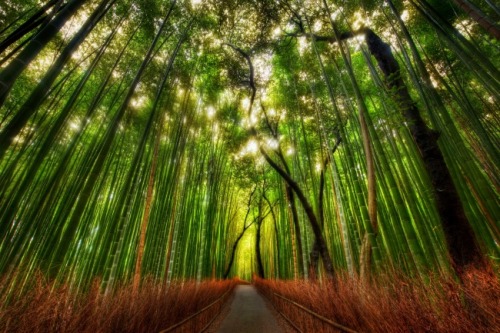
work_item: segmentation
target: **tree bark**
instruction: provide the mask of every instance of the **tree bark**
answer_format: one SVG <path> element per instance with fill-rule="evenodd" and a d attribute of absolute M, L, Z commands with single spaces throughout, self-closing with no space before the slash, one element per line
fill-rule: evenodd
<path fill-rule="evenodd" d="M 368 233 L 365 233 L 362 240 L 362 244 L 360 252 L 360 274 L 361 280 L 365 282 L 369 282 L 370 278 L 371 261 L 372 261 L 371 257 L 372 247 L 371 247 L 369 238 Z"/>
<path fill-rule="evenodd" d="M 453 0 L 453 2 L 475 21 L 485 30 L 493 37 L 498 40 L 500 40 L 500 29 L 496 23 L 492 20 L 483 12 L 469 1 L 467 0 Z"/>
<path fill-rule="evenodd" d="M 294 229 L 296 244 L 296 250 L 298 261 L 297 259 L 298 272 L 298 276 L 301 277 L 304 275 L 303 256 L 302 239 L 298 215 L 296 202 L 295 201 L 295 197 L 294 193 L 292 189 L 289 185 L 285 184 L 286 192 L 286 197 L 289 203 L 291 212 Z"/>
<path fill-rule="evenodd" d="M 139 290 L 144 252 L 145 247 L 146 235 L 149 219 L 153 197 L 155 175 L 156 173 L 158 157 L 159 148 L 161 135 L 157 134 L 154 148 L 152 165 L 151 166 L 149 178 L 146 198 L 146 202 L 140 230 L 140 235 L 136 261 L 134 277 L 133 282 L 133 289 L 136 294 Z"/>
<path fill-rule="evenodd" d="M 259 218 L 257 222 L 256 246 L 256 250 L 257 268 L 257 273 L 260 278 L 265 278 L 265 276 L 262 258 L 260 247 L 261 235 L 261 228 L 263 221 L 264 220 L 260 217 L 261 213 L 259 213 Z"/>
<path fill-rule="evenodd" d="M 399 65 L 393 55 L 389 45 L 385 43 L 371 29 L 362 29 L 366 36 L 366 41 L 370 52 L 376 59 L 381 70 L 385 77 L 388 88 L 392 90 L 395 99 L 400 107 L 407 122 L 411 134 L 417 146 L 432 184 L 438 211 L 441 220 L 452 265 L 460 277 L 468 266 L 484 266 L 485 262 L 470 225 L 442 153 L 438 143 L 439 133 L 427 127 L 420 114 L 419 110 L 413 101 L 401 76 Z"/>

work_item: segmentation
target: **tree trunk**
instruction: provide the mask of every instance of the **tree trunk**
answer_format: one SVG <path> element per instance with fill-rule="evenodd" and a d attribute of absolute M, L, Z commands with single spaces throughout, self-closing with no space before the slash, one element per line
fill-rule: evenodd
<path fill-rule="evenodd" d="M 0 134 L 0 160 L 11 144 L 15 136 L 19 133 L 23 126 L 27 123 L 30 116 L 34 114 L 45 98 L 47 93 L 69 59 L 73 53 L 85 39 L 95 26 L 109 9 L 114 4 L 115 0 L 108 6 L 109 0 L 103 0 L 98 7 L 87 20 L 81 28 L 62 51 L 57 59 L 31 94 L 8 124 L 5 127 Z M 0 73 L 0 83 L 6 83 L 1 78 L 4 72 Z M 3 71 L 7 71 L 10 67 L 10 65 Z M 0 89 L 0 93 L 3 89 L 3 85 Z M 15 59 L 11 64 L 15 62 Z"/>
<path fill-rule="evenodd" d="M 224 279 L 227 279 L 229 275 L 231 269 L 234 262 L 235 255 L 237 248 L 238 245 L 240 241 L 244 235 L 246 231 L 253 223 L 252 221 L 247 227 L 246 225 L 240 234 L 235 241 L 233 245 L 231 253 L 229 262 L 225 272 L 223 276 Z"/>
<path fill-rule="evenodd" d="M 365 282 L 369 282 L 371 274 L 370 275 L 371 266 L 372 246 L 371 246 L 369 238 L 368 233 L 365 233 L 362 240 L 362 244 L 360 252 L 360 273 L 361 281 Z"/>
<path fill-rule="evenodd" d="M 31 62 L 48 43 L 59 31 L 66 22 L 87 0 L 71 0 L 59 14 L 40 31 L 37 35 L 9 65 L 5 69 L 0 72 L 0 108 L 4 103 L 7 96 L 18 77 Z M 3 139 L 0 143 L 3 144 Z"/>
<path fill-rule="evenodd" d="M 323 41 L 333 43 L 360 35 L 365 35 L 369 51 L 375 58 L 385 78 L 386 84 L 391 91 L 402 112 L 415 143 L 418 148 L 432 185 L 438 212 L 442 224 L 447 246 L 448 253 L 453 267 L 457 274 L 461 278 L 466 268 L 470 266 L 481 268 L 488 267 L 487 261 L 482 254 L 471 226 L 468 221 L 450 172 L 446 165 L 444 157 L 438 144 L 439 133 L 427 127 L 422 118 L 419 110 L 413 101 L 401 76 L 399 65 L 394 56 L 389 45 L 383 42 L 380 37 L 368 28 L 363 28 L 357 31 L 344 33 L 338 37 L 332 36 L 319 36 L 311 34 L 305 35 L 318 41 Z"/>
<path fill-rule="evenodd" d="M 276 163 L 266 152 L 262 145 L 259 145 L 259 150 L 266 160 L 294 191 L 302 205 L 307 215 L 315 236 L 317 240 L 321 257 L 324 265 L 325 271 L 329 278 L 333 279 L 335 278 L 333 263 L 330 255 L 317 218 L 312 208 L 300 187 L 287 172 Z M 226 44 L 234 50 L 241 54 L 247 61 L 249 68 L 249 85 L 251 89 L 251 96 L 248 108 L 248 115 L 251 116 L 253 106 L 257 90 L 255 85 L 254 76 L 254 68 L 250 56 L 243 50 L 231 44 Z M 252 126 L 249 131 L 254 138 L 257 138 L 257 132 L 256 128 Z"/>
<path fill-rule="evenodd" d="M 260 152 L 275 171 L 277 171 L 280 175 L 294 191 L 302 205 L 311 225 L 313 232 L 318 243 L 319 252 L 324 265 L 325 271 L 329 278 L 334 278 L 335 274 L 333 264 L 325 239 L 322 234 L 321 228 L 313 209 L 299 186 L 278 164 L 272 160 L 262 146 L 260 146 Z"/>
<path fill-rule="evenodd" d="M 279 277 L 280 268 L 279 266 L 281 257 L 280 254 L 280 244 L 278 230 L 277 224 L 278 222 L 275 214 L 274 209 L 270 201 L 264 193 L 263 196 L 269 207 L 270 211 L 272 217 L 276 240 L 276 256 L 277 270 L 277 274 L 275 274 L 275 277 Z"/>
<path fill-rule="evenodd" d="M 370 135 L 367 124 L 367 118 L 369 118 L 369 113 L 352 67 L 349 52 L 344 50 L 344 46 L 340 43 L 341 37 L 338 32 L 337 27 L 333 19 L 328 3 L 323 0 L 324 7 L 329 16 L 335 40 L 339 43 L 339 48 L 356 97 L 358 109 L 358 116 L 364 152 L 366 160 L 367 178 L 368 223 L 364 223 L 365 228 L 369 242 L 370 249 L 366 253 L 370 255 L 369 262 L 371 266 L 371 255 L 373 252 L 375 261 L 379 261 L 380 257 L 377 246 L 378 221 L 377 220 L 377 208 L 376 177 L 374 163 L 373 151 L 370 140 Z M 370 273 L 369 268 L 366 273 Z"/>
<path fill-rule="evenodd" d="M 419 150 L 427 172 L 432 184 L 438 211 L 442 224 L 452 265 L 460 277 L 466 267 L 471 266 L 485 267 L 485 262 L 470 225 L 465 214 L 464 209 L 441 151 L 437 142 L 439 135 L 436 131 L 429 129 L 424 122 L 416 105 L 413 101 L 401 76 L 399 65 L 393 55 L 389 45 L 385 43 L 371 29 L 362 29 L 366 36 L 366 41 L 370 52 L 376 59 L 381 70 L 385 77 L 388 88 L 392 90 L 395 98 L 400 107 L 407 122 L 411 134 Z"/>
<path fill-rule="evenodd" d="M 298 271 L 298 276 L 301 277 L 304 275 L 303 254 L 302 241 L 301 237 L 301 233 L 298 215 L 296 202 L 295 201 L 295 197 L 293 191 L 289 185 L 285 185 L 286 189 L 286 197 L 289 203 L 292 216 L 293 226 L 294 226 L 295 242 Z"/>
<path fill-rule="evenodd" d="M 257 221 L 256 248 L 257 270 L 258 268 L 257 273 L 260 278 L 265 278 L 264 268 L 263 265 L 261 252 L 260 248 L 261 234 L 261 228 L 263 221 L 263 219 L 259 215 L 259 220 Z"/>
<path fill-rule="evenodd" d="M 490 35 L 500 41 L 500 29 L 497 24 L 478 8 L 468 0 L 453 0 L 454 3 L 479 24 L 482 28 L 486 30 Z"/>
<path fill-rule="evenodd" d="M 331 158 L 330 156 L 333 155 L 339 146 L 342 140 L 339 134 L 337 140 L 329 155 L 325 158 L 324 158 L 320 174 L 320 179 L 318 201 L 318 215 L 321 228 L 325 227 L 324 226 L 324 222 L 325 218 L 324 213 L 324 200 L 325 176 L 325 172 L 330 162 Z M 309 274 L 309 279 L 315 280 L 317 278 L 319 258 L 319 247 L 317 241 L 315 240 L 311 249 L 309 266 L 308 270 Z"/>
<path fill-rule="evenodd" d="M 321 227 L 323 228 L 324 224 L 324 198 L 325 176 L 325 170 L 329 161 L 328 157 L 324 160 L 320 174 L 319 194 L 318 203 L 318 215 Z M 319 249 L 317 241 L 315 240 L 312 248 L 310 254 L 310 258 L 309 265 L 308 269 L 309 279 L 313 280 L 317 279 L 318 266 L 319 260 Z"/>
<path fill-rule="evenodd" d="M 368 209 L 369 219 L 371 224 L 373 235 L 370 235 L 370 230 L 367 230 L 363 240 L 362 249 L 362 256 L 360 257 L 361 277 L 366 283 L 370 280 L 371 272 L 373 247 L 377 246 L 376 241 L 378 230 L 377 210 L 376 191 L 376 184 L 374 160 L 373 153 L 369 137 L 368 127 L 363 113 L 361 111 L 358 113 L 361 128 L 362 138 L 366 158 L 368 185 Z M 363 251 L 363 247 L 367 248 Z"/>
<path fill-rule="evenodd" d="M 175 217 L 177 212 L 177 204 L 178 200 L 176 191 L 174 190 L 173 197 L 174 199 L 173 203 L 173 207 L 170 216 L 170 225 L 168 233 L 168 241 L 166 257 L 165 262 L 166 262 L 165 273 L 165 281 L 169 282 L 169 271 L 174 269 L 170 267 L 172 260 L 173 245 L 174 241 L 174 236 L 176 231 L 175 226 L 176 221 Z"/>
<path fill-rule="evenodd" d="M 125 97 L 110 123 L 109 128 L 103 136 L 102 147 L 96 159 L 91 166 L 87 182 L 82 190 L 78 200 L 75 204 L 75 208 L 66 228 L 61 235 L 59 246 L 54 249 L 51 266 L 55 268 L 60 265 L 77 229 L 78 223 L 90 197 L 92 191 L 104 165 L 120 123 L 127 109 L 138 84 L 146 67 L 150 60 L 155 47 L 162 33 L 171 13 L 173 5 L 164 19 L 160 28 L 153 40 L 131 84 L 128 89 Z M 121 217 L 122 211 L 118 210 L 113 220 L 115 222 Z"/>
<path fill-rule="evenodd" d="M 154 183 L 157 165 L 159 147 L 161 135 L 157 134 L 154 147 L 153 158 L 149 178 L 146 198 L 146 202 L 140 230 L 140 236 L 137 254 L 134 277 L 133 282 L 133 289 L 136 294 L 139 290 L 141 275 L 142 267 L 142 263 L 144 254 L 146 235 L 152 203 L 154 187 Z"/>
<path fill-rule="evenodd" d="M 46 11 L 62 0 L 51 0 L 30 17 L 30 18 L 11 33 L 0 43 L 0 54 L 4 52 L 8 47 L 42 24 L 46 21 L 51 19 L 51 16 L 58 12 L 64 8 L 64 6 L 59 6 L 53 10 L 50 16 L 46 15 Z"/>

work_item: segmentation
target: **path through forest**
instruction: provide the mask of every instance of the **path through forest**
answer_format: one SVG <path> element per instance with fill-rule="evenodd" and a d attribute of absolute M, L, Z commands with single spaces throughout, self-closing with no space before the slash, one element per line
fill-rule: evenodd
<path fill-rule="evenodd" d="M 273 315 L 266 305 L 266 303 L 262 297 L 257 291 L 254 286 L 248 285 L 238 285 L 235 289 L 234 294 L 234 298 L 230 306 L 229 312 L 222 322 L 220 327 L 217 333 L 232 333 L 236 332 L 243 333 L 253 333 L 257 332 L 266 333 L 278 333 L 282 332 L 277 320 Z"/>

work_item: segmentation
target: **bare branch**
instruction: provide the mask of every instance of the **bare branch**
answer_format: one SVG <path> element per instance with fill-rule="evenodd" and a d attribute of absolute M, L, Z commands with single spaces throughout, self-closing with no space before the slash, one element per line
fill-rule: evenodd
<path fill-rule="evenodd" d="M 249 80 L 248 84 L 252 91 L 251 100 L 251 101 L 248 113 L 249 113 L 250 116 L 251 110 L 251 106 L 252 106 L 255 99 L 256 91 L 256 89 L 254 77 L 254 69 L 253 64 L 249 55 L 249 54 L 240 48 L 232 44 L 228 43 L 224 43 L 223 45 L 227 45 L 228 46 L 237 52 L 242 56 L 245 58 L 249 67 Z"/>

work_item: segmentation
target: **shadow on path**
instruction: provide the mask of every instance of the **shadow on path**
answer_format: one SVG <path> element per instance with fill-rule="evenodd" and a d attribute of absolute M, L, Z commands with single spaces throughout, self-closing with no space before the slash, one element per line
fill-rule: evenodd
<path fill-rule="evenodd" d="M 257 291 L 254 286 L 248 285 L 238 285 L 235 289 L 233 298 L 228 315 L 224 319 L 217 333 L 281 333 L 282 331 L 276 319 L 267 307 L 265 301 Z"/>

